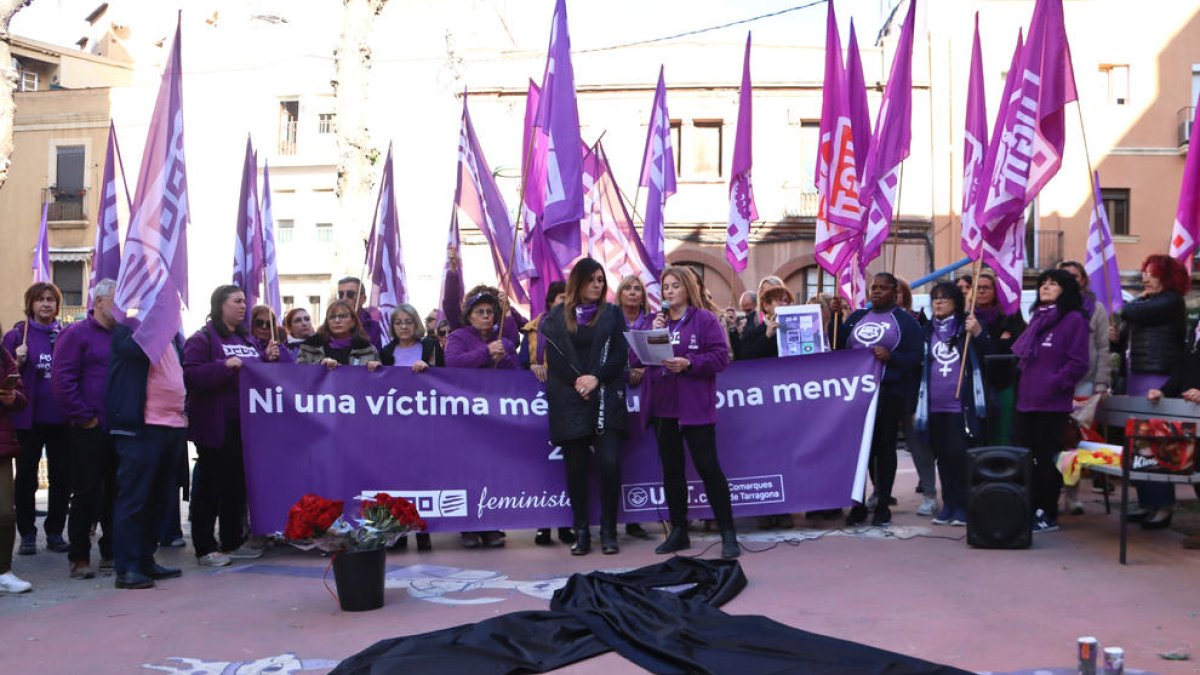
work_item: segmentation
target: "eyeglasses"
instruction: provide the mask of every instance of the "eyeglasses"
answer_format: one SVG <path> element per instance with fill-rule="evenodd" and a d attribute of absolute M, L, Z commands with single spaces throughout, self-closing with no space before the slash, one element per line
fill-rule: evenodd
<path fill-rule="evenodd" d="M 355 299 L 359 293 L 355 290 L 339 290 L 337 293 L 337 297 L 340 299 Z"/>
<path fill-rule="evenodd" d="M 345 321 L 351 319 L 351 314 L 340 313 L 338 314 L 332 314 L 327 318 L 331 321 Z"/>
<path fill-rule="evenodd" d="M 487 316 L 493 316 L 495 312 L 492 307 L 478 307 L 472 310 L 471 314 L 482 317 Z"/>
<path fill-rule="evenodd" d="M 253 321 L 253 328 L 270 328 L 270 320 L 257 319 Z"/>

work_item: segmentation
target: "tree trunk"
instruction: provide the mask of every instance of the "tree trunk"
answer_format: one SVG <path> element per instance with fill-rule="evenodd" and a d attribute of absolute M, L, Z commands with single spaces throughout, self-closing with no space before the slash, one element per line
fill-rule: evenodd
<path fill-rule="evenodd" d="M 33 0 L 0 0 L 0 68 L 3 74 L 3 81 L 0 85 L 0 188 L 7 182 L 11 157 L 14 149 L 13 134 L 15 111 L 14 95 L 19 75 L 12 62 L 9 26 L 12 17 L 21 9 L 30 4 Z"/>
<path fill-rule="evenodd" d="M 335 72 L 332 84 L 335 98 L 334 128 L 339 154 L 336 189 L 339 205 L 339 218 L 335 239 L 335 267 L 343 274 L 362 275 L 363 245 L 371 224 L 376 163 L 382 153 L 371 145 L 367 122 L 368 86 L 372 55 L 369 42 L 375 20 L 388 0 L 344 0 L 342 32 L 334 54 Z"/>

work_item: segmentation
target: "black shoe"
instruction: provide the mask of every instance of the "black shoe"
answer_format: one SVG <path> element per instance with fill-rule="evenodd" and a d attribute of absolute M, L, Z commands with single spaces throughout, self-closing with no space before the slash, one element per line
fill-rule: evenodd
<path fill-rule="evenodd" d="M 891 513 L 889 508 L 881 503 L 876 506 L 872 519 L 872 526 L 879 527 L 889 527 L 891 524 Z"/>
<path fill-rule="evenodd" d="M 476 532 L 463 532 L 461 535 L 461 544 L 463 548 L 472 549 L 479 548 L 481 545 L 481 540 L 480 533 Z"/>
<path fill-rule="evenodd" d="M 128 572 L 126 573 L 117 575 L 114 582 L 114 586 L 119 589 L 146 589 L 153 588 L 155 584 L 153 579 L 145 575 L 138 572 Z"/>
<path fill-rule="evenodd" d="M 46 535 L 46 546 L 47 550 L 58 553 L 66 552 L 70 550 L 70 547 L 61 534 L 57 535 Z"/>
<path fill-rule="evenodd" d="M 182 576 L 182 570 L 178 568 L 165 567 L 157 563 L 144 567 L 144 575 L 153 580 L 159 580 L 163 579 L 176 578 Z"/>
<path fill-rule="evenodd" d="M 37 548 L 36 535 L 23 536 L 23 534 L 18 550 L 18 555 L 35 555 L 37 552 Z"/>
<path fill-rule="evenodd" d="M 1143 530 L 1159 530 L 1169 528 L 1172 520 L 1173 512 L 1168 509 L 1159 509 L 1146 518 L 1140 523 Z M 1165 516 L 1160 515 L 1165 511 Z"/>
<path fill-rule="evenodd" d="M 432 550 L 431 540 L 429 533 L 418 533 L 415 535 L 416 539 L 417 547 L 418 552 L 427 552 Z"/>
<path fill-rule="evenodd" d="M 611 555 L 619 552 L 618 538 L 615 529 L 611 530 L 601 529 L 600 533 L 601 549 L 602 553 L 606 555 Z"/>
<path fill-rule="evenodd" d="M 574 556 L 580 556 L 588 554 L 591 549 L 591 545 L 590 532 L 589 528 L 576 528 L 572 535 L 574 542 L 570 552 Z"/>
<path fill-rule="evenodd" d="M 625 525 L 625 533 L 628 535 L 637 539 L 641 539 L 645 540 L 650 538 L 649 534 L 639 523 L 629 523 Z"/>
<path fill-rule="evenodd" d="M 869 512 L 864 504 L 856 502 L 850 510 L 849 514 L 846 518 L 845 522 L 847 526 L 853 527 L 863 524 L 866 520 Z"/>
<path fill-rule="evenodd" d="M 915 489 L 915 493 L 920 494 L 924 494 L 924 490 L 922 486 L 918 484 Z"/>
<path fill-rule="evenodd" d="M 673 526 L 665 541 L 654 550 L 658 554 L 666 554 L 690 548 L 690 540 L 685 526 L 677 525 Z"/>
<path fill-rule="evenodd" d="M 497 548 L 505 546 L 506 534 L 502 531 L 487 531 L 482 534 L 482 542 L 484 547 L 489 548 Z"/>
<path fill-rule="evenodd" d="M 553 542 L 550 528 L 542 528 L 537 530 L 535 537 L 534 543 L 539 546 L 544 546 L 551 545 Z"/>
<path fill-rule="evenodd" d="M 734 529 L 727 529 L 720 532 L 722 542 L 721 555 L 722 559 L 731 559 L 740 556 L 740 547 L 736 537 L 736 533 Z"/>
<path fill-rule="evenodd" d="M 571 529 L 573 528 L 563 527 L 558 527 L 557 532 L 559 541 L 565 544 L 574 544 L 576 541 L 576 532 Z"/>

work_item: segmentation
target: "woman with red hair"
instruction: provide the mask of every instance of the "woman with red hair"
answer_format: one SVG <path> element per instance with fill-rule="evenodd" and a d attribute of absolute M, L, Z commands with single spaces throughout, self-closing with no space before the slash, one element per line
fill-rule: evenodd
<path fill-rule="evenodd" d="M 1179 369 L 1184 359 L 1186 346 L 1186 308 L 1183 296 L 1190 288 L 1190 279 L 1184 265 L 1167 255 L 1154 254 L 1147 257 L 1141 267 L 1144 292 L 1121 309 L 1121 329 L 1114 347 L 1126 356 L 1126 393 L 1131 396 L 1145 396 L 1151 390 L 1161 389 L 1171 375 Z M 1166 483 L 1137 483 L 1140 512 L 1130 514 L 1131 518 L 1141 517 L 1143 529 L 1163 529 L 1169 527 L 1175 499 L 1173 485 Z"/>

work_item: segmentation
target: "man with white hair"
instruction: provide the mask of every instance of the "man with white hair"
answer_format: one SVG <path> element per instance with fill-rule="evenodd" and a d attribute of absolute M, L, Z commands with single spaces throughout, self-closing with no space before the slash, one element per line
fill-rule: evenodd
<path fill-rule="evenodd" d="M 113 313 L 113 297 L 116 281 L 105 279 L 98 282 L 92 291 L 93 307 L 87 318 L 70 325 L 59 337 L 55 349 L 55 367 L 52 373 L 52 390 L 56 401 L 71 425 L 68 432 L 71 470 L 71 494 L 68 527 L 70 577 L 77 579 L 90 579 L 95 575 L 90 558 L 92 524 L 98 522 L 103 530 L 99 542 L 101 571 L 112 570 L 113 561 L 112 536 L 115 489 L 115 446 L 104 415 L 113 327 L 116 323 Z"/>

